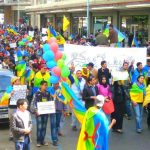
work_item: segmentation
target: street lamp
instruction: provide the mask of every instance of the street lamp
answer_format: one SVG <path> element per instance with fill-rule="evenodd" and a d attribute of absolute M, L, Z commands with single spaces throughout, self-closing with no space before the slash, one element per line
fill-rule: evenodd
<path fill-rule="evenodd" d="M 89 12 L 90 8 L 89 10 L 90 5 L 89 2 L 91 0 L 86 0 L 87 6 L 87 38 L 89 34 L 89 27 L 90 29 L 89 22 Z"/>

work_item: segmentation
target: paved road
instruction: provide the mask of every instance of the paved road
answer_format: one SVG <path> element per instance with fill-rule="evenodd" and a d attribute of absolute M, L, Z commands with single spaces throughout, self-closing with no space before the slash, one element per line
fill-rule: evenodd
<path fill-rule="evenodd" d="M 110 150 L 150 150 L 150 132 L 147 128 L 146 124 L 146 120 L 144 117 L 143 124 L 144 130 L 142 134 L 138 134 L 135 132 L 134 125 L 134 121 L 133 119 L 129 121 L 125 119 L 124 120 L 124 134 L 119 134 L 111 132 L 110 133 Z M 79 131 L 76 132 L 72 131 L 70 125 L 71 119 L 72 118 L 68 117 L 65 122 L 66 122 L 64 126 L 64 137 L 60 137 L 59 140 L 59 146 L 56 148 L 51 145 L 51 144 L 47 147 L 37 148 L 36 145 L 36 134 L 35 130 L 36 130 L 35 126 L 35 122 L 33 118 L 33 120 L 34 128 L 33 126 L 32 142 L 32 146 L 31 150 L 39 150 L 37 149 L 44 150 L 49 150 L 47 149 L 54 150 L 76 150 L 76 145 L 79 133 Z M 1 126 L 0 124 L 0 150 L 14 150 L 14 147 L 13 142 L 9 142 L 8 139 L 8 126 Z M 46 137 L 47 142 L 48 141 L 50 141 L 50 137 L 49 124 L 48 125 L 48 129 Z"/>

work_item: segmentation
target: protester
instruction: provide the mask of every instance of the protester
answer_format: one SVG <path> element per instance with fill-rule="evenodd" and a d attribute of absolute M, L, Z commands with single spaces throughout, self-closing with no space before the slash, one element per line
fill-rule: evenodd
<path fill-rule="evenodd" d="M 128 79 L 126 80 L 122 80 L 122 84 L 124 89 L 125 95 L 125 102 L 126 100 L 125 104 L 126 102 L 125 116 L 126 116 L 128 120 L 130 120 L 132 115 L 131 104 L 130 94 L 131 82 L 129 73 L 128 69 L 129 71 L 129 67 L 128 62 L 124 62 L 123 65 L 123 67 L 121 71 L 123 72 L 127 72 L 128 74 Z"/>
<path fill-rule="evenodd" d="M 53 85 L 50 90 L 50 94 L 52 95 L 53 99 L 55 102 L 56 109 L 56 113 L 54 113 L 50 114 L 50 121 L 51 131 L 51 135 L 53 143 L 54 146 L 58 146 L 58 134 L 59 136 L 63 136 L 63 135 L 60 128 L 61 118 L 62 117 L 64 116 L 65 118 L 66 114 L 67 108 L 65 104 L 64 103 L 65 98 L 64 97 L 62 94 L 60 84 L 59 86 L 59 82 L 54 84 Z"/>
<path fill-rule="evenodd" d="M 116 124 L 113 127 L 113 131 L 119 133 L 123 133 L 123 117 L 125 110 L 125 94 L 121 81 L 115 81 L 113 85 L 114 91 L 113 90 L 114 94 L 113 101 L 114 103 L 115 111 L 112 113 L 111 118 L 116 120 Z"/>
<path fill-rule="evenodd" d="M 85 102 L 85 108 L 88 109 L 93 106 L 94 106 L 95 101 L 96 97 L 98 94 L 98 89 L 96 85 L 95 87 L 96 81 L 95 83 L 95 78 L 92 76 L 90 76 L 87 80 L 87 85 L 84 86 L 82 98 Z"/>
<path fill-rule="evenodd" d="M 134 71 L 132 77 L 132 81 L 131 79 L 132 83 L 137 82 L 137 77 L 138 79 L 139 75 L 143 75 L 144 77 L 144 72 L 142 63 L 140 62 L 138 62 L 137 65 L 137 67 Z"/>
<path fill-rule="evenodd" d="M 76 95 L 77 97 L 81 102 L 82 104 L 82 98 L 84 86 L 86 82 L 85 81 L 83 77 L 82 78 L 82 74 L 81 70 L 77 70 L 75 75 L 73 74 L 72 73 L 69 77 L 71 84 L 71 88 Z M 72 122 L 71 126 L 72 124 L 72 129 L 73 131 L 77 131 L 78 122 L 73 112 L 72 113 Z"/>
<path fill-rule="evenodd" d="M 91 61 L 90 63 L 88 63 L 87 67 L 89 70 L 91 75 L 94 76 L 94 77 L 96 81 L 97 84 L 98 82 L 98 71 L 95 67 L 94 69 L 94 65 Z"/>
<path fill-rule="evenodd" d="M 13 86 L 16 85 L 14 86 L 20 85 L 20 78 L 16 76 L 14 76 L 11 80 L 12 90 L 11 88 L 11 93 L 9 99 L 8 108 L 8 112 L 9 120 L 10 120 L 13 114 L 16 110 L 17 109 L 17 105 L 12 104 L 11 101 L 11 95 L 12 97 L 14 93 L 13 92 Z M 14 139 L 13 138 L 12 132 L 10 127 L 9 134 L 9 139 L 10 141 Z"/>
<path fill-rule="evenodd" d="M 98 69 L 98 79 L 100 84 L 100 80 L 101 81 L 103 76 L 107 77 L 106 78 L 107 85 L 108 83 L 109 85 L 109 80 L 111 77 L 111 72 L 107 67 L 107 62 L 106 61 L 102 61 L 101 64 L 101 68 Z"/>
<path fill-rule="evenodd" d="M 131 91 L 130 89 L 130 94 L 133 107 L 135 115 L 136 123 L 136 129 L 137 133 L 141 133 L 142 131 L 142 122 L 143 110 L 143 106 L 144 96 L 146 95 L 144 81 L 144 77 L 143 75 L 139 75 L 137 79 L 137 83 L 136 81 L 132 86 Z"/>
<path fill-rule="evenodd" d="M 38 111 L 37 103 L 40 102 L 45 102 L 52 101 L 52 98 L 50 94 L 47 90 L 48 83 L 46 82 L 48 81 L 41 81 L 40 85 L 41 85 L 39 90 L 35 93 L 33 99 L 31 103 L 30 109 L 32 113 L 34 113 L 36 118 L 37 134 L 37 147 L 41 147 L 41 145 L 48 146 L 48 144 L 49 143 L 45 142 L 45 138 L 47 125 L 48 118 L 48 114 L 44 114 L 40 115 Z"/>
<path fill-rule="evenodd" d="M 109 35 L 108 39 L 110 40 L 110 47 L 116 47 L 118 42 L 118 34 L 114 29 L 113 25 L 111 23 L 109 26 Z"/>
<path fill-rule="evenodd" d="M 15 149 L 18 150 L 30 150 L 30 145 L 31 139 L 30 141 L 30 136 L 32 129 L 32 122 L 30 113 L 27 110 L 28 105 L 26 100 L 24 99 L 19 99 L 17 102 L 17 111 L 12 115 L 10 123 L 11 129 L 13 133 L 13 137 L 15 144 Z"/>

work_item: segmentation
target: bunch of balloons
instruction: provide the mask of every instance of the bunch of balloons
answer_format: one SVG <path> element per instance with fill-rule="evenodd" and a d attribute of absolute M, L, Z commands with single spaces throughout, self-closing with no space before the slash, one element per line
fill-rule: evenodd
<path fill-rule="evenodd" d="M 48 43 L 43 45 L 43 49 L 44 55 L 43 53 L 43 58 L 46 62 L 47 67 L 50 69 L 52 74 L 50 78 L 50 82 L 53 84 L 57 83 L 62 79 L 66 78 L 70 75 L 70 71 L 68 66 L 65 65 L 66 55 L 62 53 L 62 52 L 58 50 L 58 46 L 56 38 L 52 37 L 51 39 L 46 42 Z"/>
<path fill-rule="evenodd" d="M 22 38 L 22 40 L 18 42 L 18 45 L 21 46 L 28 45 L 26 46 L 32 47 L 32 43 L 31 43 L 33 39 L 32 38 L 32 37 L 27 35 L 26 33 L 24 36 L 24 38 Z"/>

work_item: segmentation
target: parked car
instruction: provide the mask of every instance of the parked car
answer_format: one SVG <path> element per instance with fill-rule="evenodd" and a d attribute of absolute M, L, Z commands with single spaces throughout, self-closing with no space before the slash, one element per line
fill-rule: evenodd
<path fill-rule="evenodd" d="M 9 123 L 8 112 L 8 103 L 4 103 L 6 104 L 2 103 L 1 99 L 2 101 L 2 97 L 6 91 L 7 87 L 11 85 L 11 79 L 14 75 L 13 76 L 13 72 L 9 71 L 10 70 L 0 69 L 0 124 L 3 123 Z"/>

